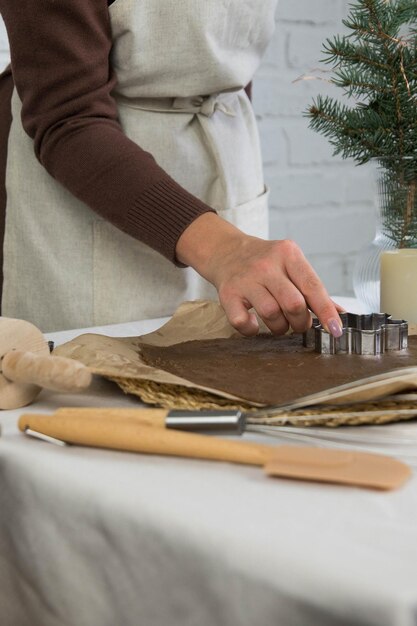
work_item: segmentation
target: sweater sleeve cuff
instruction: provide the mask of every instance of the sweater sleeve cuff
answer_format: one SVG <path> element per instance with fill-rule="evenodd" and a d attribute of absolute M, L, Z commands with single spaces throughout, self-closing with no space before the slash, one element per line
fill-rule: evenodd
<path fill-rule="evenodd" d="M 184 231 L 196 218 L 207 212 L 216 212 L 215 210 L 188 192 L 172 179 L 168 177 L 159 181 L 143 192 L 128 211 L 126 217 L 126 231 L 135 238 L 140 240 L 159 252 L 169 260 L 179 267 L 186 267 L 176 259 L 175 249 L 178 239 Z"/>

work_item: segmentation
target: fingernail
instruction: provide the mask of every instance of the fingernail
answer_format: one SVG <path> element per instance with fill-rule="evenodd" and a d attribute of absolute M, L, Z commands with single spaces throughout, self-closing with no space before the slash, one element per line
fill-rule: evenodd
<path fill-rule="evenodd" d="M 337 338 L 342 336 L 343 332 L 341 324 L 338 320 L 334 319 L 330 319 L 328 323 L 328 327 L 329 331 L 333 336 Z"/>

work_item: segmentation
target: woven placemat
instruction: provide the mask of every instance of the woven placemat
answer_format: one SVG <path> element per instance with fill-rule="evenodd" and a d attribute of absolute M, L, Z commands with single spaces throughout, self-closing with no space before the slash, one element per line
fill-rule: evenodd
<path fill-rule="evenodd" d="M 323 406 L 312 406 L 277 415 L 273 417 L 252 418 L 248 415 L 247 423 L 252 425 L 275 426 L 283 426 L 288 425 L 302 427 L 324 426 L 329 427 L 369 425 L 380 425 L 402 421 L 409 421 L 417 418 L 417 402 L 411 402 L 390 400 L 386 401 L 381 401 L 335 407 Z"/>
<path fill-rule="evenodd" d="M 251 417 L 253 406 L 247 404 L 234 402 L 197 389 L 193 390 L 179 385 L 169 385 L 156 383 L 152 381 L 140 381 L 133 379 L 123 379 L 111 378 L 124 392 L 138 396 L 145 403 L 173 410 L 177 409 L 188 410 L 240 410 L 246 413 L 248 425 L 282 426 L 287 425 L 303 427 L 316 426 L 336 427 L 340 426 L 379 425 L 401 421 L 412 420 L 417 417 L 417 401 L 397 401 L 393 399 L 373 402 L 355 403 L 336 407 L 323 405 L 303 408 L 290 411 L 281 411 L 277 409 L 275 416 Z"/>
<path fill-rule="evenodd" d="M 130 378 L 107 377 L 118 385 L 124 392 L 138 396 L 144 402 L 148 404 L 170 409 L 179 409 L 190 410 L 205 409 L 209 410 L 224 409 L 230 410 L 237 409 L 244 411 L 254 410 L 252 405 L 241 402 L 235 402 L 229 399 L 195 388 L 186 387 L 181 385 L 160 383 L 149 380 L 141 380 Z"/>

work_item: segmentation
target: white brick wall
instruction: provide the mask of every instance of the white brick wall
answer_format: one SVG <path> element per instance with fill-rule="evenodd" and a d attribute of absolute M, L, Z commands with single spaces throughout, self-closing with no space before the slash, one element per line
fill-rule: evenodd
<path fill-rule="evenodd" d="M 356 168 L 352 163 L 334 158 L 326 140 L 307 128 L 309 124 L 302 114 L 315 94 L 333 92 L 325 81 L 315 80 L 293 82 L 301 75 L 318 66 L 323 41 L 337 32 L 342 32 L 341 19 L 346 14 L 350 0 L 279 0 L 276 33 L 254 82 L 254 105 L 258 119 L 263 149 L 266 180 L 271 189 L 271 237 L 276 238 L 291 238 L 298 242 L 322 278 L 331 293 L 352 293 L 351 272 L 356 253 L 374 236 L 374 215 L 369 170 L 365 167 Z M 8 61 L 7 41 L 3 25 L 0 19 L 0 68 Z"/>

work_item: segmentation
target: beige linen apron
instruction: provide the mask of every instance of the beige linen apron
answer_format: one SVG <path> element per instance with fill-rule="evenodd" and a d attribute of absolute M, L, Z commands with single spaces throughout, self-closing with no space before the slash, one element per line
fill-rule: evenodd
<path fill-rule="evenodd" d="M 110 7 L 113 41 L 112 64 L 119 80 L 114 93 L 123 129 L 127 136 L 153 155 L 158 163 L 182 186 L 218 211 L 220 215 L 251 235 L 267 237 L 267 195 L 264 186 L 258 135 L 253 110 L 242 87 L 251 81 L 273 32 L 276 0 L 118 0 Z M 8 197 L 4 251 L 3 315 L 30 320 L 44 331 L 99 325 L 170 315 L 182 300 L 216 296 L 215 289 L 190 269 L 177 268 L 153 250 L 117 229 L 76 199 L 50 176 L 35 158 L 32 141 L 24 132 L 20 121 L 21 103 L 15 90 L 12 103 L 13 121 L 10 133 L 6 179 Z"/>

